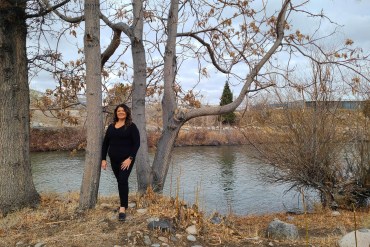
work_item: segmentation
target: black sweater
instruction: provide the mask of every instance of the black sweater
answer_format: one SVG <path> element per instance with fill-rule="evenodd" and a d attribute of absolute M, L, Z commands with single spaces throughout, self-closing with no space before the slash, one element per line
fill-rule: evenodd
<path fill-rule="evenodd" d="M 112 163 L 120 163 L 132 155 L 134 159 L 140 146 L 140 137 L 138 129 L 136 125 L 133 123 L 129 126 L 123 126 L 119 128 L 115 128 L 114 124 L 109 125 L 105 135 L 102 147 L 102 160 L 106 160 L 107 152 L 109 156 Z"/>

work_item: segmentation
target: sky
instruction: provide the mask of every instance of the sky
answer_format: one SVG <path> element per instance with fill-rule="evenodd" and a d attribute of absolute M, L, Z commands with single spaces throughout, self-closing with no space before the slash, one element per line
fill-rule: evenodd
<path fill-rule="evenodd" d="M 354 46 L 362 47 L 366 53 L 370 53 L 370 32 L 368 31 L 370 27 L 370 0 L 311 0 L 310 4 L 306 8 L 308 11 L 315 12 L 323 11 L 330 19 L 341 26 L 338 30 L 336 37 L 331 38 L 332 44 L 343 42 L 348 38 L 354 40 Z M 190 65 L 185 65 L 187 66 L 181 75 L 182 87 L 185 89 L 192 89 L 196 84 L 196 88 L 204 98 L 202 103 L 211 104 L 219 104 L 220 99 L 224 85 L 225 78 L 221 75 L 215 74 L 211 80 L 202 80 L 199 84 L 196 80 L 197 68 L 194 68 Z M 43 92 L 47 89 L 53 89 L 56 85 L 54 81 L 49 74 L 43 72 L 31 80 L 30 84 L 30 88 Z M 313 24 L 308 18 L 302 18 L 302 14 L 299 18 L 292 16 L 294 28 L 304 31 L 312 30 Z M 73 46 L 79 41 L 71 39 L 63 42 L 63 55 L 66 57 L 71 56 L 71 60 L 74 55 L 69 52 L 68 46 Z M 241 87 L 240 85 L 230 85 L 235 97 L 238 94 Z M 104 42 L 111 35 L 106 35 L 102 32 L 100 41 Z M 324 33 L 329 30 L 327 25 L 323 25 L 320 30 Z M 280 4 L 280 0 L 273 0 L 273 3 Z M 212 83 L 215 81 L 220 81 L 223 83 Z M 119 81 L 118 77 L 113 79 Z M 79 44 L 80 48 L 83 45 Z"/>

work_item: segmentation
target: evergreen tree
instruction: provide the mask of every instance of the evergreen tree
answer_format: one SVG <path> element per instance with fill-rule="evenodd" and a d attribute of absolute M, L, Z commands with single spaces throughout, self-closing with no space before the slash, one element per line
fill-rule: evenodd
<path fill-rule="evenodd" d="M 222 106 L 231 103 L 233 100 L 233 95 L 230 89 L 228 82 L 226 81 L 221 98 L 220 102 L 220 106 Z M 234 112 L 229 112 L 231 113 L 224 114 L 220 116 L 220 122 L 221 120 L 223 124 L 234 124 L 236 116 Z"/>

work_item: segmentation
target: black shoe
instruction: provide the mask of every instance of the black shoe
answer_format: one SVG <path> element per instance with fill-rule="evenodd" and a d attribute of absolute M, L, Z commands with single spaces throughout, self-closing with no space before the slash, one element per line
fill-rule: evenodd
<path fill-rule="evenodd" d="M 119 213 L 118 219 L 120 220 L 118 221 L 125 221 L 126 217 L 126 214 L 124 213 Z"/>

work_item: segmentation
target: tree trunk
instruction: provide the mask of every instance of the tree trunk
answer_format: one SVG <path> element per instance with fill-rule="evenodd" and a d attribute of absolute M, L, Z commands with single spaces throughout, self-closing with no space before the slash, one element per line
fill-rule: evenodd
<path fill-rule="evenodd" d="M 175 118 L 176 110 L 177 106 L 175 93 L 173 89 L 174 85 L 177 67 L 176 62 L 176 38 L 178 22 L 178 0 L 171 0 L 171 3 L 169 11 L 167 27 L 168 35 L 165 51 L 164 66 L 164 92 L 162 102 L 163 126 L 163 131 L 157 146 L 157 150 L 155 156 L 152 167 L 153 171 L 153 189 L 157 192 L 162 192 L 165 180 L 168 170 L 170 164 L 171 154 L 178 133 L 183 123 Z"/>
<path fill-rule="evenodd" d="M 101 79 L 101 62 L 100 39 L 100 27 L 99 10 L 100 6 L 98 0 L 86 0 L 84 8 L 85 12 L 85 25 L 84 48 L 86 63 L 87 107 L 87 119 L 86 123 L 87 131 L 87 143 L 85 159 L 85 164 L 79 204 L 80 209 L 92 208 L 96 205 L 98 194 L 101 166 L 101 151 L 103 132 L 102 96 Z"/>
<path fill-rule="evenodd" d="M 136 167 L 138 186 L 138 191 L 141 193 L 146 191 L 146 188 L 150 186 L 151 182 L 151 171 L 148 153 L 147 135 L 146 128 L 145 102 L 146 86 L 146 64 L 144 47 L 142 42 L 132 43 L 132 49 L 133 57 L 137 56 L 136 57 L 133 64 L 134 68 L 134 72 L 133 91 L 132 98 L 133 120 L 137 126 L 139 130 L 140 134 L 140 142 L 141 144 L 136 157 Z"/>
<path fill-rule="evenodd" d="M 176 139 L 179 131 L 181 127 L 181 125 L 174 128 L 169 128 L 163 132 L 158 142 L 156 154 L 152 165 L 153 169 L 153 190 L 156 192 L 162 192 L 167 175 L 169 167 L 171 160 L 171 156 Z"/>
<path fill-rule="evenodd" d="M 143 3 L 141 0 L 133 1 L 133 6 L 134 16 L 135 16 L 133 37 L 131 37 L 134 77 L 133 84 L 132 104 L 133 120 L 139 129 L 140 135 L 140 140 L 141 144 L 136 157 L 136 161 L 135 165 L 137 174 L 138 190 L 141 193 L 145 192 L 147 188 L 151 185 L 151 169 L 149 161 L 148 152 L 146 125 L 145 105 L 146 89 L 146 70 L 147 66 L 146 62 L 145 51 L 142 38 L 143 30 Z"/>
<path fill-rule="evenodd" d="M 34 206 L 38 204 L 40 198 L 33 184 L 29 152 L 29 91 L 26 46 L 26 39 L 27 29 L 25 15 L 25 9 L 26 5 L 25 1 L 20 2 L 16 1 L 3 1 L 0 5 L 0 95 L 1 102 L 0 107 L 0 211 L 0 215 L 27 206 Z"/>
<path fill-rule="evenodd" d="M 174 90 L 174 84 L 176 73 L 176 43 L 178 16 L 178 0 L 171 0 L 171 5 L 169 11 L 167 26 L 168 34 L 165 52 L 164 65 L 164 92 L 162 101 L 163 127 L 163 131 L 159 142 L 157 146 L 156 154 L 152 165 L 153 175 L 153 188 L 158 192 L 162 192 L 167 173 L 170 163 L 171 153 L 178 133 L 182 125 L 187 121 L 193 118 L 201 116 L 216 115 L 232 112 L 242 103 L 244 98 L 248 94 L 250 86 L 261 69 L 276 51 L 281 44 L 284 34 L 285 14 L 287 10 L 290 0 L 285 0 L 283 4 L 277 20 L 276 33 L 277 31 L 277 37 L 274 43 L 260 60 L 260 61 L 253 66 L 238 97 L 231 103 L 223 106 L 211 107 L 203 107 L 184 112 L 180 109 L 177 106 Z"/>

